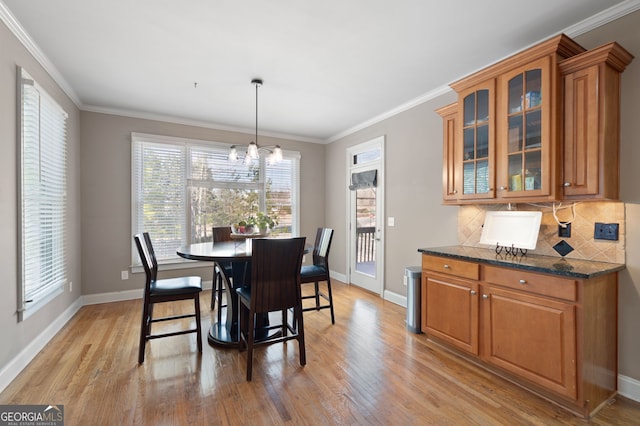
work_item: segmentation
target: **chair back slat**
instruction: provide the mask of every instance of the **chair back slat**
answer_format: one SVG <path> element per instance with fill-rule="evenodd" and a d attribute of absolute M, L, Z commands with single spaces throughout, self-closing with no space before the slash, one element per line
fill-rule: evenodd
<path fill-rule="evenodd" d="M 147 280 L 146 284 L 148 288 L 152 282 L 157 279 L 158 265 L 152 243 L 148 233 L 144 232 L 143 234 L 136 234 L 134 238 L 143 267 L 144 268 Z"/>
<path fill-rule="evenodd" d="M 266 312 L 281 310 L 296 306 L 300 303 L 300 271 L 306 237 L 284 239 L 253 239 L 252 247 L 251 303 L 255 313 Z"/>
<path fill-rule="evenodd" d="M 333 233 L 333 229 L 329 228 L 318 228 L 316 235 L 316 239 L 314 244 L 313 259 L 313 264 L 321 266 L 328 267 L 328 259 Z"/>
<path fill-rule="evenodd" d="M 231 234 L 231 227 L 229 226 L 227 227 L 216 227 L 212 228 L 213 240 L 215 242 L 217 242 L 232 241 Z"/>

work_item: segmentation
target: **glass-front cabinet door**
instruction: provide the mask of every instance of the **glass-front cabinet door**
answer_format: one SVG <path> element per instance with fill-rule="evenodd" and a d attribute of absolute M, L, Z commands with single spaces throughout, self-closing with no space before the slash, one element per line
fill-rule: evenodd
<path fill-rule="evenodd" d="M 461 123 L 458 127 L 461 133 L 457 139 L 462 142 L 462 149 L 458 150 L 458 164 L 462 173 L 460 183 L 462 190 L 458 195 L 459 199 L 495 198 L 494 182 L 495 112 L 495 80 L 491 80 L 485 83 L 468 89 L 460 94 L 462 109 L 460 113 Z"/>
<path fill-rule="evenodd" d="M 498 174 L 497 179 L 498 197 L 527 197 L 548 195 L 550 190 L 549 164 L 550 146 L 550 115 L 549 58 L 545 57 L 526 66 L 515 70 L 500 77 L 501 95 L 499 130 Z"/>

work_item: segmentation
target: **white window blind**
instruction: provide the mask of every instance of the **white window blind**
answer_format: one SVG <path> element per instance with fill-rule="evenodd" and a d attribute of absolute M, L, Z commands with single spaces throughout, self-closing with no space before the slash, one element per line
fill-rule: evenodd
<path fill-rule="evenodd" d="M 19 216 L 21 233 L 19 242 L 20 272 L 18 306 L 19 320 L 22 320 L 56 295 L 63 291 L 67 278 L 66 216 L 67 202 L 66 190 L 67 184 L 67 152 L 66 129 L 67 114 L 22 68 L 18 68 L 20 96 L 20 147 L 19 182 L 20 212 Z"/>
<path fill-rule="evenodd" d="M 135 133 L 132 133 L 132 188 L 132 234 L 149 231 L 159 261 L 177 261 L 176 249 L 181 245 L 211 240 L 213 226 L 228 226 L 258 211 L 262 211 L 278 217 L 278 226 L 273 232 L 279 235 L 298 235 L 299 162 L 300 156 L 297 152 L 283 152 L 283 162 L 269 166 L 263 158 L 249 165 L 228 160 L 228 144 Z M 140 264 L 136 251 L 132 249 L 132 265 Z"/>
<path fill-rule="evenodd" d="M 154 249 L 158 260 L 176 258 L 176 248 L 187 243 L 186 234 L 186 146 L 182 144 L 157 143 L 149 140 L 138 140 L 133 145 L 133 161 L 132 180 L 135 186 L 132 194 L 134 234 L 144 232 L 148 232 L 152 238 Z M 140 264 L 136 250 L 134 254 L 135 264 Z"/>

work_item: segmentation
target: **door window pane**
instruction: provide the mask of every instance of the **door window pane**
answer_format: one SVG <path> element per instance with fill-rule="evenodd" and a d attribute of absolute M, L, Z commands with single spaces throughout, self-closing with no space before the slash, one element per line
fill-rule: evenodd
<path fill-rule="evenodd" d="M 356 190 L 356 271 L 370 276 L 375 278 L 376 272 L 375 236 L 377 219 L 376 214 L 376 188 L 364 188 Z"/>

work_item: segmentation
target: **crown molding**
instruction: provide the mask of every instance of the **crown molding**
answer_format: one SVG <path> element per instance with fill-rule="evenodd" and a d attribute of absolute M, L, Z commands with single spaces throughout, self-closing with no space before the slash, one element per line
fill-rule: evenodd
<path fill-rule="evenodd" d="M 452 89 L 447 86 L 442 86 L 430 91 L 399 106 L 348 129 L 331 137 L 326 140 L 328 144 L 370 126 L 408 110 L 451 91 Z"/>
<path fill-rule="evenodd" d="M 120 116 L 130 118 L 142 119 L 189 126 L 241 133 L 255 135 L 255 128 L 238 127 L 201 120 L 196 120 L 153 113 L 127 110 L 122 109 L 101 107 L 89 105 L 83 105 L 80 109 L 83 111 Z M 321 144 L 326 142 L 322 139 L 312 138 L 304 136 L 259 130 L 259 136 L 265 136 L 301 142 L 317 143 Z"/>
<path fill-rule="evenodd" d="M 0 0 L 0 18 L 19 41 L 60 87 L 78 108 L 81 108 L 82 102 L 76 93 L 49 59 L 36 44 L 28 33 L 24 29 L 2 0 Z"/>
<path fill-rule="evenodd" d="M 567 28 L 563 32 L 570 37 L 576 37 L 624 16 L 640 9 L 640 0 L 626 0 L 616 5 L 611 7 Z"/>

